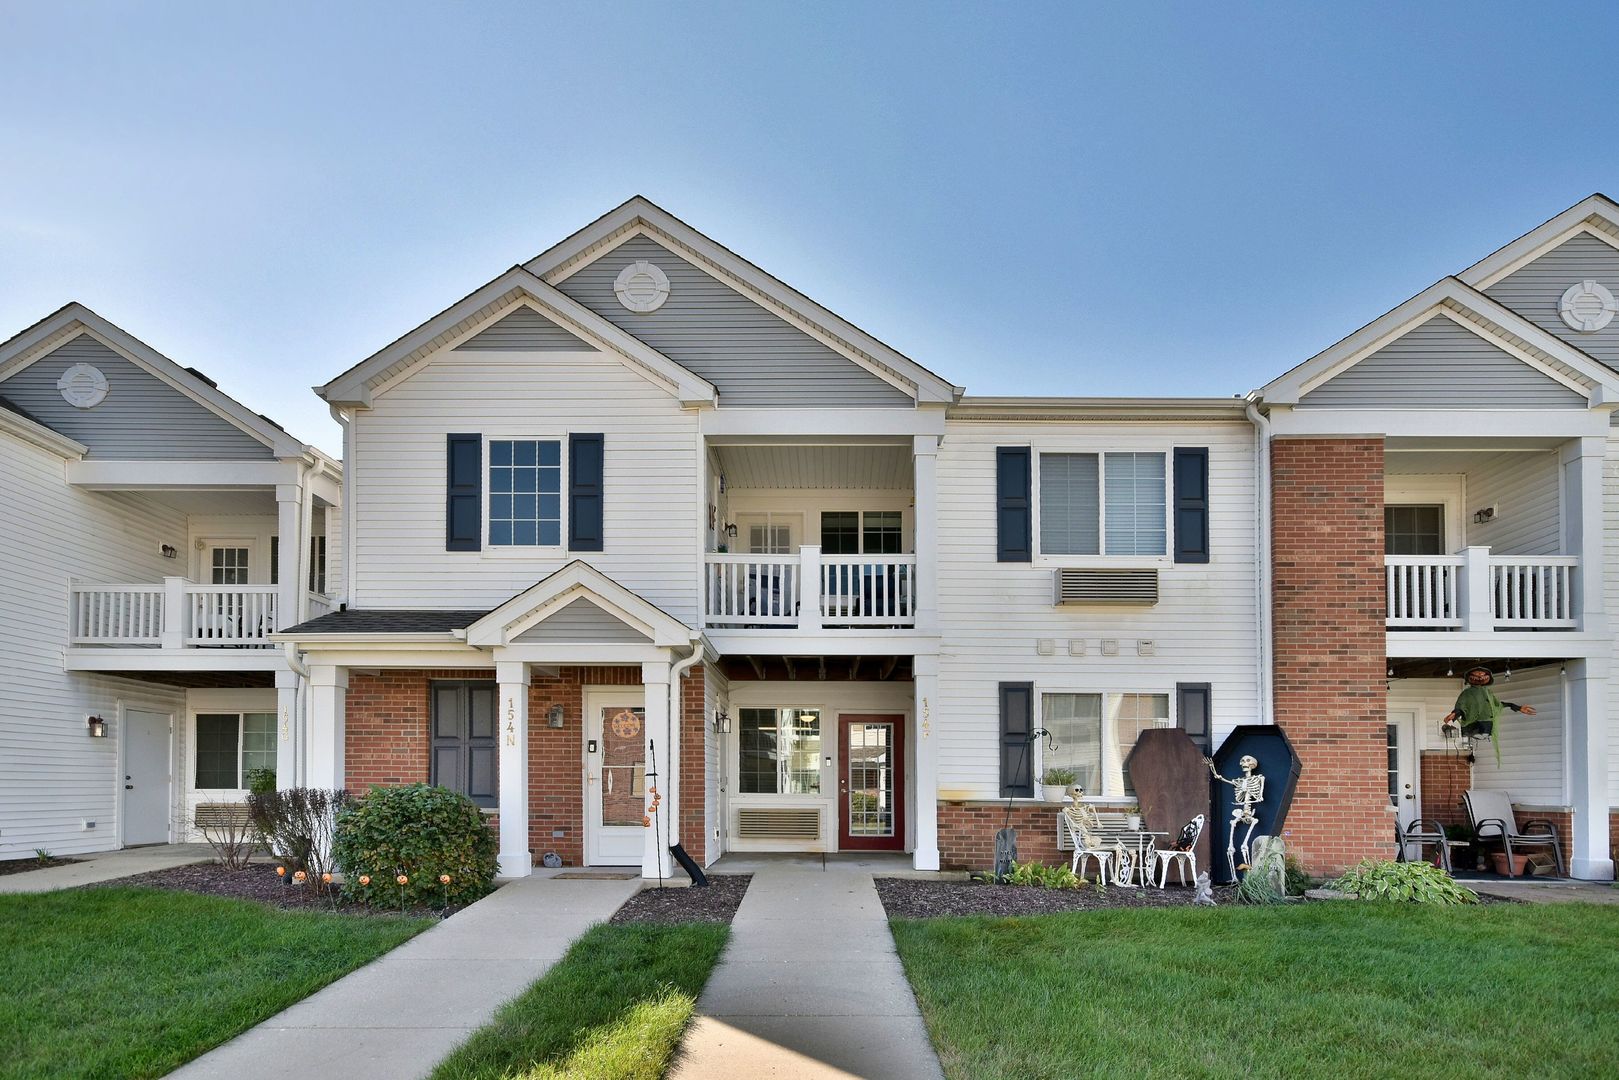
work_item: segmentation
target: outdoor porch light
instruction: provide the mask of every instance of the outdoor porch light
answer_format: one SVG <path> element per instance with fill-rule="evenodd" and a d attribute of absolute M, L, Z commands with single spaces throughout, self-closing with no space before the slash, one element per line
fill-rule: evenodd
<path fill-rule="evenodd" d="M 99 716 L 92 715 L 87 717 L 88 735 L 93 738 L 105 738 L 107 734 L 107 725 L 105 719 Z"/>
<path fill-rule="evenodd" d="M 716 709 L 713 718 L 713 727 L 715 732 L 725 734 L 731 733 L 731 719 L 728 713 L 721 709 Z"/>
<path fill-rule="evenodd" d="M 548 712 L 548 726 L 555 729 L 560 729 L 564 727 L 565 715 L 564 707 L 561 703 L 552 705 Z"/>

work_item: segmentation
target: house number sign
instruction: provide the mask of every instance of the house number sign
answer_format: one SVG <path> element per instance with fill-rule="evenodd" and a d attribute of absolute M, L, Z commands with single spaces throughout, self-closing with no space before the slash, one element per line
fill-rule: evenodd
<path fill-rule="evenodd" d="M 515 729 L 515 706 L 513 701 L 508 699 L 506 734 L 506 745 L 514 747 L 517 745 Z"/>

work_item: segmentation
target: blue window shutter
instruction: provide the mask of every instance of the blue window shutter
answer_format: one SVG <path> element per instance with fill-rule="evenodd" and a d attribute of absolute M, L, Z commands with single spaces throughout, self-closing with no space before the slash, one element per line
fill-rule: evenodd
<path fill-rule="evenodd" d="M 1211 685 L 1207 683 L 1177 683 L 1176 688 L 1176 713 L 1178 724 L 1206 755 L 1212 753 L 1211 722 Z"/>
<path fill-rule="evenodd" d="M 1016 447 L 998 447 L 996 451 L 997 481 L 997 562 L 1030 562 L 1032 557 L 1030 497 L 1031 479 L 1031 450 L 1028 446 Z"/>
<path fill-rule="evenodd" d="M 1033 797 L 1032 765 L 1033 749 L 1030 733 L 1033 729 L 1033 683 L 999 683 L 1000 731 L 1000 797 Z"/>
<path fill-rule="evenodd" d="M 602 552 L 604 537 L 603 525 L 604 439 L 602 434 L 575 434 L 569 436 L 569 550 Z"/>
<path fill-rule="evenodd" d="M 1205 563 L 1210 562 L 1208 449 L 1180 447 L 1174 450 L 1174 561 L 1178 563 Z"/>
<path fill-rule="evenodd" d="M 482 525 L 482 438 L 480 434 L 448 434 L 447 439 L 446 506 L 446 551 L 477 551 L 481 549 Z"/>

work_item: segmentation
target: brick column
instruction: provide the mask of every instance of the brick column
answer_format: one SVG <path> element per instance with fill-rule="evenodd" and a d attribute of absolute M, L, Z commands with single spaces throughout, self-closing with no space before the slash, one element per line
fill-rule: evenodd
<path fill-rule="evenodd" d="M 1274 715 L 1301 757 L 1302 777 L 1284 830 L 1289 846 L 1313 872 L 1334 873 L 1366 857 L 1392 858 L 1394 821 L 1387 797 L 1384 554 L 1383 521 L 1384 446 L 1381 437 L 1278 439 L 1272 441 L 1272 499 Z"/>

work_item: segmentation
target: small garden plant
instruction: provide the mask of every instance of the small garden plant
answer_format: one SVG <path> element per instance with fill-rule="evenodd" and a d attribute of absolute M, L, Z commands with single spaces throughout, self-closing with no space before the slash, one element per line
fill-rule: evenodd
<path fill-rule="evenodd" d="M 361 902 L 381 907 L 443 906 L 474 901 L 490 891 L 497 868 L 495 838 L 478 807 L 465 795 L 440 787 L 416 784 L 399 787 L 379 787 L 346 805 L 338 814 L 334 856 L 345 877 L 344 895 Z"/>
<path fill-rule="evenodd" d="M 1042 782 L 1046 787 L 1056 787 L 1065 791 L 1074 784 L 1078 774 L 1070 768 L 1052 767 L 1045 770 Z"/>
<path fill-rule="evenodd" d="M 1004 884 L 1059 889 L 1080 889 L 1088 884 L 1085 879 L 1079 877 L 1067 866 L 1046 866 L 1038 862 L 1014 862 L 1012 871 L 1004 878 Z"/>
<path fill-rule="evenodd" d="M 1479 903 L 1477 895 L 1454 881 L 1443 869 L 1424 862 L 1403 862 L 1367 859 L 1363 861 L 1329 884 L 1329 888 L 1352 895 L 1359 899 L 1449 905 L 1461 905 Z"/>

